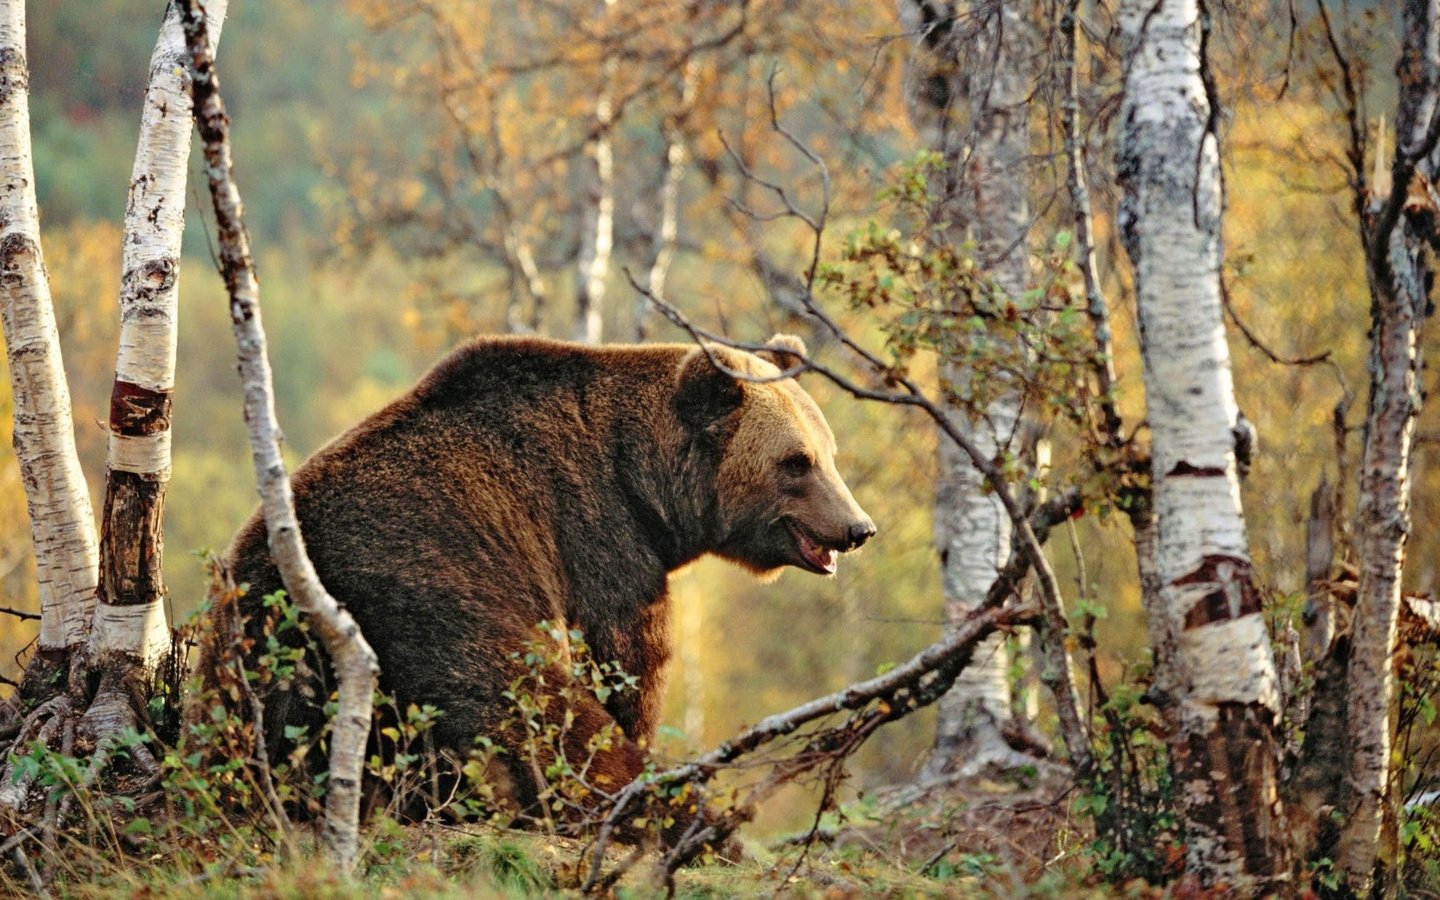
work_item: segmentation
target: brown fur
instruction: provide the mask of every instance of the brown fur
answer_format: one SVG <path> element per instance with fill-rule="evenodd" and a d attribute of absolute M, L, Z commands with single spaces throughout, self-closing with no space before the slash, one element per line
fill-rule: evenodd
<path fill-rule="evenodd" d="M 566 753 L 581 759 L 586 739 L 613 721 L 630 737 L 591 769 L 600 785 L 612 790 L 636 777 L 658 722 L 670 649 L 667 573 L 706 553 L 717 553 L 762 574 L 789 564 L 807 567 L 795 531 L 839 552 L 859 544 L 874 530 L 834 468 L 834 438 L 815 404 L 791 378 L 763 384 L 732 378 L 690 344 L 592 348 L 546 340 L 497 338 L 472 341 L 435 366 L 414 389 L 320 450 L 295 472 L 293 483 L 302 532 L 322 582 L 352 612 L 381 660 L 383 689 L 406 703 L 430 703 L 445 711 L 434 734 L 440 746 L 463 753 L 479 733 L 513 745 L 505 724 L 512 712 L 502 693 L 524 670 L 512 657 L 544 619 L 583 631 L 596 657 L 639 677 L 639 690 L 576 705 Z M 250 585 L 242 606 L 254 627 L 260 597 L 281 587 L 266 548 L 263 520 L 257 513 L 235 538 L 227 557 L 236 581 Z M 271 753 L 283 749 L 284 726 L 321 724 L 316 705 L 294 690 L 268 701 L 267 730 Z M 772 376 L 793 360 L 713 349 L 727 369 L 756 376 Z M 534 786 L 525 766 L 510 771 L 522 799 L 534 799 Z"/>

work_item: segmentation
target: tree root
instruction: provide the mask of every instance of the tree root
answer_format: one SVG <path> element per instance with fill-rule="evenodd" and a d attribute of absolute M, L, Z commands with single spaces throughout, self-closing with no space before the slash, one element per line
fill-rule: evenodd
<path fill-rule="evenodd" d="M 79 738 L 83 743 L 94 747 L 89 770 L 81 787 L 91 787 L 113 756 L 116 749 L 125 744 L 131 759 L 147 777 L 147 784 L 160 776 L 160 767 L 153 754 L 144 744 L 124 739 L 145 731 L 145 726 L 137 712 L 136 700 L 131 692 L 116 686 L 107 686 L 108 674 L 102 678 L 100 689 L 79 722 Z"/>
<path fill-rule="evenodd" d="M 52 896 L 48 890 L 44 881 L 29 859 L 22 846 L 17 844 L 12 851 L 12 855 L 19 866 L 26 875 L 35 891 L 36 896 L 48 900 Z"/>
<path fill-rule="evenodd" d="M 32 797 L 37 772 L 34 767 L 21 765 L 21 761 L 36 743 L 69 758 L 89 749 L 89 762 L 78 783 L 54 786 L 45 796 L 43 810 L 39 813 L 38 830 L 42 845 L 48 851 L 54 848 L 60 827 L 70 816 L 76 797 L 93 788 L 117 757 L 128 758 L 144 779 L 136 786 L 139 791 L 154 785 L 162 775 L 159 764 L 147 746 L 132 739 L 145 728 L 139 713 L 137 693 L 129 688 L 131 667 L 117 663 L 103 668 L 99 689 L 83 713 L 77 716 L 77 689 L 83 687 L 83 679 L 67 678 L 64 690 L 39 704 L 21 720 L 0 773 L 0 810 L 17 819 L 36 798 Z"/>
<path fill-rule="evenodd" d="M 38 741 L 48 747 L 65 721 L 71 718 L 73 707 L 71 699 L 67 694 L 59 694 L 40 704 L 25 718 L 13 743 L 3 770 L 0 774 L 0 810 L 18 812 L 25 804 L 34 780 L 34 772 L 17 768 L 16 762 L 33 742 Z"/>
<path fill-rule="evenodd" d="M 19 692 L 17 692 L 0 704 L 0 741 L 12 738 L 17 734 L 24 723 L 24 712 Z"/>

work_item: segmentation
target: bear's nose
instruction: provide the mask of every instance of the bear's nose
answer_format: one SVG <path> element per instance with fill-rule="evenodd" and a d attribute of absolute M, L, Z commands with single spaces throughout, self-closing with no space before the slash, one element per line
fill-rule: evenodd
<path fill-rule="evenodd" d="M 865 543 L 868 539 L 876 534 L 876 528 L 873 522 L 868 519 L 852 524 L 849 528 L 849 535 L 850 549 L 858 548 Z"/>

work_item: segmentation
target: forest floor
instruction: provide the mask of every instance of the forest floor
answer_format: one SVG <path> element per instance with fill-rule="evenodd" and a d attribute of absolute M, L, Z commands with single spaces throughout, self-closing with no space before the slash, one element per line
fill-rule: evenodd
<path fill-rule="evenodd" d="M 1116 886 L 1098 877 L 1087 820 L 1072 815 L 1076 791 L 1066 769 L 1042 764 L 1027 771 L 873 790 L 819 817 L 813 829 L 773 838 L 739 831 L 744 853 L 738 862 L 711 860 L 680 869 L 669 886 L 664 883 L 657 852 L 635 853 L 632 847 L 609 846 L 602 870 L 623 873 L 603 896 L 627 898 L 678 897 L 918 898 L 939 897 L 1160 897 L 1162 891 L 1139 882 Z M 312 832 L 302 826 L 290 832 L 297 842 L 284 850 L 257 837 L 262 831 L 213 807 L 206 815 L 195 805 L 178 802 L 143 810 L 101 812 L 97 804 L 88 837 L 63 829 L 51 853 L 30 842 L 34 864 L 0 865 L 0 897 L 41 895 L 83 898 L 459 898 L 579 896 L 592 860 L 591 844 L 550 834 L 474 824 L 372 822 L 364 831 L 360 875 L 346 880 L 324 862 Z"/>
<path fill-rule="evenodd" d="M 738 863 L 713 862 L 682 869 L 673 882 L 675 897 L 1021 897 L 1154 896 L 1141 884 L 1121 888 L 1094 881 L 1085 851 L 1088 835 L 1069 814 L 1071 791 L 1063 778 L 989 779 L 980 776 L 925 788 L 903 787 L 875 793 L 826 816 L 816 830 L 766 843 L 741 834 L 747 857 Z M 272 866 L 201 873 L 170 871 L 162 858 L 116 870 L 111 878 L 55 885 L 66 896 L 330 898 L 487 897 L 577 896 L 585 875 L 586 845 L 575 840 L 485 826 L 391 825 L 370 828 L 364 873 L 358 881 L 342 881 L 305 849 Z M 646 897 L 666 895 L 653 854 L 634 860 L 609 896 Z M 631 850 L 618 846 L 607 854 L 606 868 L 625 864 Z"/>

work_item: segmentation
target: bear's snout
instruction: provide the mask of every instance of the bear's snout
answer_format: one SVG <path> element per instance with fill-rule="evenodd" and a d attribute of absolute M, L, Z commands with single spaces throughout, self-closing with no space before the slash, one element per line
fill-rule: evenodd
<path fill-rule="evenodd" d="M 854 550 L 863 545 L 868 539 L 876 534 L 877 530 L 873 521 L 867 517 L 861 521 L 855 522 L 849 526 L 849 545 L 846 550 Z"/>

